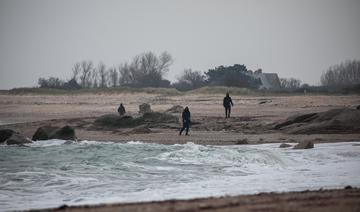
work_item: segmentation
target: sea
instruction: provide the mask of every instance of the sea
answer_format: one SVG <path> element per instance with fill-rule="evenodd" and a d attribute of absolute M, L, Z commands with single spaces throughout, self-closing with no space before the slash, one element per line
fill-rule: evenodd
<path fill-rule="evenodd" d="M 263 192 L 278 192 L 341 188 L 349 185 L 355 187 L 360 187 L 360 142 L 332 143 L 315 144 L 315 149 L 295 150 L 291 148 L 279 148 L 280 144 L 236 145 L 219 146 L 211 145 L 198 145 L 190 142 L 172 145 L 167 145 L 134 141 L 126 143 L 101 142 L 93 141 L 67 142 L 63 140 L 37 141 L 24 147 L 0 145 L 0 211 L 4 211 L 51 208 L 67 205 L 74 205 L 149 201 L 173 199 L 187 199 L 205 197 L 216 197 L 228 195 L 256 194 Z"/>

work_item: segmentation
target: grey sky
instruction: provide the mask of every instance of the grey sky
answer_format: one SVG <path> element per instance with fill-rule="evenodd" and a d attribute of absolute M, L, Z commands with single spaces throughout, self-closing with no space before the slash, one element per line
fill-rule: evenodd
<path fill-rule="evenodd" d="M 56 0 L 0 0 L 0 89 L 29 86 L 35 86 L 39 77 L 56 76 L 67 80 L 70 76 L 73 64 L 84 59 L 91 59 L 96 63 L 102 61 L 109 66 L 131 60 L 134 55 L 147 51 L 152 51 L 158 54 L 166 49 L 175 59 L 167 78 L 173 81 L 186 68 L 203 71 L 222 65 L 244 64 L 250 69 L 262 68 L 264 72 L 276 72 L 281 77 L 294 77 L 311 84 L 317 84 L 322 72 L 330 66 L 348 59 L 360 59 L 360 0 L 354 0 L 229 0 L 132 0 L 126 1 Z"/>

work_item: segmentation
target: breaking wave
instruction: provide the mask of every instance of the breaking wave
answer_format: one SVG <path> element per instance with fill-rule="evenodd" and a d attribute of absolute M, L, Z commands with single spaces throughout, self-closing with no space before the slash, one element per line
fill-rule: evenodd
<path fill-rule="evenodd" d="M 185 199 L 199 197 L 246 194 L 275 191 L 292 191 L 310 189 L 343 187 L 347 185 L 360 186 L 360 147 L 358 142 L 327 144 L 317 144 L 314 149 L 306 150 L 280 149 L 277 144 L 222 146 L 198 145 L 191 143 L 171 145 L 152 144 L 133 141 L 126 143 L 101 142 L 93 141 L 71 142 L 60 140 L 36 141 L 26 147 L 0 146 L 0 210 L 16 210 L 55 207 L 65 204 L 69 205 L 90 204 L 117 202 L 132 202 L 171 199 Z"/>

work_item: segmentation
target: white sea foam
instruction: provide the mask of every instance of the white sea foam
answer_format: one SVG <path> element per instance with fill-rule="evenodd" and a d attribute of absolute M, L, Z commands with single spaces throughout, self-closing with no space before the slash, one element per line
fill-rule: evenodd
<path fill-rule="evenodd" d="M 226 146 L 204 146 L 191 143 L 172 145 L 151 144 L 134 141 L 123 144 L 108 142 L 87 141 L 77 142 L 66 145 L 66 141 L 58 140 L 36 141 L 27 148 L 0 147 L 0 172 L 0 210 L 20 210 L 25 209 L 54 207 L 64 204 L 72 205 L 117 202 L 133 202 L 153 200 L 176 199 L 185 199 L 199 197 L 247 194 L 262 192 L 291 191 L 325 188 L 339 188 L 347 185 L 360 186 L 360 149 L 359 142 L 323 144 L 316 144 L 315 149 L 301 150 L 294 150 L 290 148 L 278 148 L 279 144 L 246 145 Z"/>

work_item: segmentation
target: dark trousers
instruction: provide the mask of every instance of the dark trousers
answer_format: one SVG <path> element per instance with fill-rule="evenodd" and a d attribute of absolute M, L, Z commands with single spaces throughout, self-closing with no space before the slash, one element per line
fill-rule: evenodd
<path fill-rule="evenodd" d="M 232 107 L 225 107 L 225 116 L 226 118 L 230 118 L 231 108 Z"/>
<path fill-rule="evenodd" d="M 181 135 L 184 130 L 186 129 L 186 135 L 188 135 L 189 127 L 189 121 L 184 121 L 183 124 L 183 126 L 180 131 L 179 135 Z"/>

